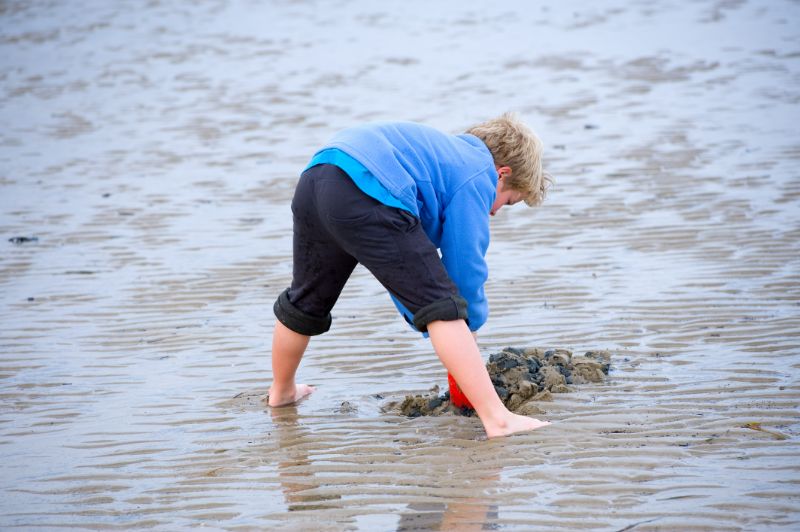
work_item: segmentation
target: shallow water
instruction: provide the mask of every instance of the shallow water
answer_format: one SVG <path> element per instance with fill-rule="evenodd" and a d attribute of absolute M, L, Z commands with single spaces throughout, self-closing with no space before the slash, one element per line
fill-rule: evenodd
<path fill-rule="evenodd" d="M 800 175 L 800 39 L 797 2 L 566 2 L 551 6 L 511 1 L 491 11 L 479 2 L 406 2 L 394 8 L 369 2 L 219 2 L 192 3 L 0 2 L 0 448 L 0 527 L 175 528 L 203 525 L 218 528 L 413 530 L 435 528 L 714 530 L 797 529 L 800 524 Z M 299 374 L 319 390 L 298 406 L 269 411 L 258 402 L 270 382 L 271 303 L 291 279 L 290 198 L 299 172 L 315 148 L 339 128 L 372 119 L 414 119 L 452 132 L 508 109 L 517 109 L 547 142 L 547 165 L 559 183 L 541 209 L 505 209 L 493 220 L 488 291 L 493 313 L 479 340 L 485 354 L 507 345 L 544 345 L 615 352 L 607 383 L 581 386 L 541 406 L 551 427 L 502 440 L 485 441 L 478 420 L 451 416 L 409 419 L 381 412 L 381 399 L 445 384 L 445 374 L 428 343 L 407 329 L 378 284 L 359 268 L 336 307 L 332 332 L 314 340 Z M 35 242 L 10 243 L 17 236 L 39 237 Z"/>

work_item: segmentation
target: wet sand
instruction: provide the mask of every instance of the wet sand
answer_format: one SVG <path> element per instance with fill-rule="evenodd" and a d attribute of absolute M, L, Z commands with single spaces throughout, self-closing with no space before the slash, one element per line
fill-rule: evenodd
<path fill-rule="evenodd" d="M 549 5 L 407 2 L 393 10 L 375 3 L 237 2 L 224 0 L 189 4 L 3 2 L 0 7 L 0 528 L 270 529 L 795 530 L 800 526 L 800 132 L 800 57 L 799 6 L 792 2 L 572 2 Z M 533 433 L 488 441 L 475 417 L 448 416 L 410 418 L 381 411 L 387 394 L 421 394 L 447 377 L 427 342 L 408 330 L 377 283 L 359 268 L 334 311 L 333 331 L 313 341 L 299 375 L 319 390 L 298 406 L 269 410 L 260 401 L 270 381 L 271 305 L 291 276 L 290 197 L 299 172 L 315 148 L 340 127 L 368 120 L 409 118 L 454 132 L 506 109 L 515 109 L 542 135 L 557 186 L 541 209 L 510 208 L 493 219 L 487 291 L 493 313 L 479 338 L 485 356 L 509 345 L 563 347 L 577 353 L 599 348 L 615 353 L 611 372 L 603 383 L 585 384 L 538 405 L 552 425 Z"/>

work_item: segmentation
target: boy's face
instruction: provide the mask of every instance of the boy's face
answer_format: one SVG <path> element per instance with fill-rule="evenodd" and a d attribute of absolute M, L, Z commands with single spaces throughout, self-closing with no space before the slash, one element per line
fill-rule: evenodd
<path fill-rule="evenodd" d="M 511 173 L 511 169 L 506 166 L 502 167 L 498 167 L 498 176 L 496 198 L 492 206 L 489 215 L 494 216 L 504 205 L 512 205 L 521 201 L 522 201 L 522 192 L 516 191 L 510 188 L 506 189 L 505 186 L 505 181 Z"/>

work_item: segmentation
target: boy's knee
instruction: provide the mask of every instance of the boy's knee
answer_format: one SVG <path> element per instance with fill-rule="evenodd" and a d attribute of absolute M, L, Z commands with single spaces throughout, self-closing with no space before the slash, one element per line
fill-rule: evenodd
<path fill-rule="evenodd" d="M 458 295 L 453 295 L 448 297 L 434 302 L 422 308 L 416 312 L 413 318 L 413 325 L 421 332 L 427 332 L 427 327 L 429 323 L 439 320 L 448 321 L 452 321 L 462 319 L 466 320 L 468 316 L 467 311 L 467 303 L 465 299 Z"/>
<path fill-rule="evenodd" d="M 291 303 L 288 297 L 289 289 L 285 289 L 275 302 L 273 308 L 275 314 L 278 320 L 285 326 L 293 331 L 306 336 L 315 336 L 327 332 L 330 328 L 332 319 L 330 313 L 326 316 L 322 318 L 310 315 L 304 312 Z"/>

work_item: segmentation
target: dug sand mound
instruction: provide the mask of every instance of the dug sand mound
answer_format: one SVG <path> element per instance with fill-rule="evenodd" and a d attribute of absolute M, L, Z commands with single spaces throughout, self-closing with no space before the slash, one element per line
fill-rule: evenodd
<path fill-rule="evenodd" d="M 565 349 L 515 348 L 510 347 L 491 355 L 486 365 L 492 382 L 499 396 L 509 410 L 525 415 L 532 415 L 542 413 L 536 406 L 536 402 L 551 400 L 551 393 L 564 393 L 570 390 L 568 386 L 603 381 L 610 369 L 610 353 L 606 351 L 589 351 L 582 355 L 573 355 L 571 351 Z M 389 403 L 388 408 L 410 417 L 426 415 L 438 415 L 450 411 L 465 415 L 472 415 L 473 410 L 457 408 L 451 405 L 449 391 L 440 395 L 438 385 L 427 394 L 407 395 L 402 401 Z"/>

